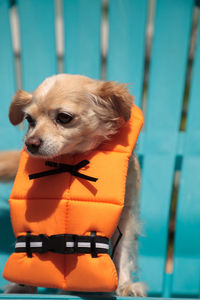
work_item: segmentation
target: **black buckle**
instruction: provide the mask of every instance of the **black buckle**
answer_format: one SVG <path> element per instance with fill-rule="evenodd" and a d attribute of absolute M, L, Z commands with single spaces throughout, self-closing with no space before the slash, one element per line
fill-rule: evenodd
<path fill-rule="evenodd" d="M 51 236 L 50 239 L 50 249 L 49 249 L 50 251 L 62 254 L 65 254 L 66 252 L 66 239 L 65 235 L 60 235 L 58 236 L 54 235 L 56 236 Z"/>

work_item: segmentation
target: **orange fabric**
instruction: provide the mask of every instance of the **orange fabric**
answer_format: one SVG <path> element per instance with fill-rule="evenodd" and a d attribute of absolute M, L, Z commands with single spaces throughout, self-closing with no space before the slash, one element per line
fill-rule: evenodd
<path fill-rule="evenodd" d="M 48 235 L 65 234 L 90 235 L 90 231 L 96 231 L 98 235 L 110 238 L 117 226 L 124 203 L 126 177 L 129 158 L 136 143 L 143 121 L 142 113 L 138 107 L 134 105 L 132 109 L 131 119 L 111 140 L 88 154 L 84 154 L 71 156 L 65 155 L 55 159 L 58 162 L 75 164 L 86 158 L 91 162 L 87 167 L 80 170 L 81 173 L 98 178 L 97 182 L 90 182 L 73 176 L 68 173 L 62 173 L 33 180 L 29 180 L 28 175 L 50 169 L 45 167 L 43 159 L 34 158 L 29 156 L 26 151 L 22 151 L 19 168 L 10 197 L 11 218 L 15 236 L 25 235 L 28 230 L 35 235 L 44 234 Z M 33 253 L 33 258 L 28 258 L 26 253 L 13 253 L 6 264 L 3 275 L 9 281 L 36 286 L 50 287 L 73 291 L 91 291 L 111 292 L 117 288 L 117 273 L 109 254 L 98 254 L 98 258 L 94 258 L 89 254 L 60 254 L 48 252 L 43 254 Z"/>

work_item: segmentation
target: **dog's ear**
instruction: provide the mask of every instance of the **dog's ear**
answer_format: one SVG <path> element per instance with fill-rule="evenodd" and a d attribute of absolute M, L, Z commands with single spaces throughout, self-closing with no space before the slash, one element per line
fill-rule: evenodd
<path fill-rule="evenodd" d="M 10 122 L 14 125 L 16 125 L 22 122 L 24 117 L 24 114 L 23 109 L 26 105 L 30 103 L 32 99 L 32 94 L 22 90 L 18 90 L 14 96 L 13 95 L 13 100 L 11 103 L 9 111 L 9 116 Z"/>
<path fill-rule="evenodd" d="M 130 93 L 126 84 L 122 84 L 110 81 L 105 82 L 101 81 L 100 81 L 98 85 L 97 92 L 98 95 L 102 100 L 101 104 L 106 106 L 107 105 L 111 106 L 111 107 L 116 113 L 118 117 L 122 117 L 126 122 L 129 120 L 131 113 L 131 108 L 133 104 L 134 100 L 134 98 Z"/>

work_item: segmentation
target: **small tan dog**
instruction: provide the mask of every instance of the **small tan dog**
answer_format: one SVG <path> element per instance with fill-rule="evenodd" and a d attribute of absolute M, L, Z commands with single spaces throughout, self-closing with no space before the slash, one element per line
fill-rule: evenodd
<path fill-rule="evenodd" d="M 17 125 L 25 119 L 28 121 L 29 127 L 25 139 L 25 144 L 28 152 L 33 156 L 49 158 L 64 154 L 69 154 L 84 153 L 96 148 L 102 143 L 114 135 L 123 123 L 128 121 L 129 119 L 133 102 L 133 97 L 129 92 L 124 84 L 94 80 L 84 76 L 76 75 L 61 74 L 47 78 L 32 94 L 21 90 L 16 93 L 10 107 L 9 117 L 12 124 Z M 118 273 L 119 281 L 117 295 L 126 296 L 145 296 L 145 288 L 143 284 L 139 282 L 132 283 L 131 273 L 137 271 L 136 256 L 137 258 L 137 236 L 140 231 L 140 226 L 138 216 L 138 196 L 140 181 L 140 172 L 137 158 L 133 155 L 129 163 L 128 174 L 126 188 L 125 206 L 119 222 L 119 227 L 123 235 L 117 247 L 114 257 L 114 261 Z M 4 152 L 0 156 L 0 179 L 11 179 L 15 176 L 19 159 L 19 151 Z M 11 284 L 7 289 L 6 293 L 13 292 L 36 292 L 36 288 Z M 118 236 L 118 231 L 112 236 L 112 244 L 114 245 Z"/>

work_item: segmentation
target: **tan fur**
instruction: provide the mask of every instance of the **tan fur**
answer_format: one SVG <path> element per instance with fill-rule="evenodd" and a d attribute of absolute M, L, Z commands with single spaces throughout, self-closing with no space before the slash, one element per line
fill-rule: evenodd
<path fill-rule="evenodd" d="M 16 174 L 19 162 L 20 152 L 18 151 L 7 151 L 5 152 L 1 152 L 0 157 L 0 180 L 3 181 L 9 181 L 14 179 Z"/>
<path fill-rule="evenodd" d="M 23 109 L 26 105 L 30 103 L 32 98 L 32 95 L 22 90 L 18 90 L 14 97 L 13 96 L 13 101 L 10 106 L 9 115 L 10 122 L 14 125 L 16 125 L 22 122 L 24 117 Z"/>
<path fill-rule="evenodd" d="M 133 96 L 129 92 L 126 85 L 113 82 L 107 82 L 95 80 L 79 75 L 60 74 L 46 79 L 32 94 L 22 91 L 18 91 L 14 97 L 10 107 L 10 120 L 13 125 L 19 124 L 28 113 L 34 121 L 35 125 L 29 128 L 25 137 L 26 144 L 30 139 L 40 140 L 41 144 L 37 152 L 29 154 L 40 157 L 53 157 L 62 154 L 67 154 L 84 153 L 97 147 L 106 140 L 112 137 L 123 124 L 129 120 L 133 101 Z M 137 257 L 137 242 L 136 237 L 140 231 L 138 215 L 138 198 L 140 179 L 139 165 L 136 156 L 129 162 L 128 176 L 126 188 L 125 205 L 119 224 L 123 237 L 120 242 L 114 257 L 114 261 L 118 272 L 119 282 L 117 294 L 125 296 L 144 296 L 145 290 L 141 283 L 132 283 L 131 276 L 131 272 L 137 270 L 136 255 Z M 6 154 L 0 155 L 0 179 L 3 175 L 10 179 L 16 171 L 16 165 L 18 161 L 19 155 L 16 151 L 13 155 L 13 164 L 9 162 L 10 156 Z M 67 113 L 74 116 L 73 120 L 67 124 L 59 124 L 56 120 L 59 113 Z M 112 244 L 114 244 L 118 236 L 117 230 L 112 237 Z M 16 289 L 12 287 L 12 291 Z"/>
<path fill-rule="evenodd" d="M 125 121 L 128 121 L 130 117 L 130 110 L 132 106 L 133 102 L 133 97 L 129 92 L 127 88 L 127 85 L 123 84 L 117 84 L 114 82 L 105 82 L 99 86 L 98 90 L 98 94 L 105 102 L 105 106 L 109 103 L 110 103 L 112 110 L 116 111 L 117 113 L 123 117 Z"/>
<path fill-rule="evenodd" d="M 31 94 L 22 91 L 17 92 L 11 105 L 10 116 L 11 122 L 15 125 L 22 121 L 23 114 L 29 114 L 36 122 L 36 126 L 28 130 L 26 138 L 35 137 L 39 138 L 44 142 L 36 156 L 52 157 L 61 154 L 68 153 L 72 154 L 76 153 L 89 151 L 94 148 L 114 134 L 121 125 L 123 118 L 126 122 L 130 116 L 130 109 L 133 102 L 133 98 L 125 85 L 112 82 L 105 82 L 91 79 L 85 76 L 75 75 L 61 74 L 47 79 Z M 74 120 L 65 126 L 61 126 L 55 123 L 56 115 L 60 112 L 65 112 L 75 115 Z"/>

